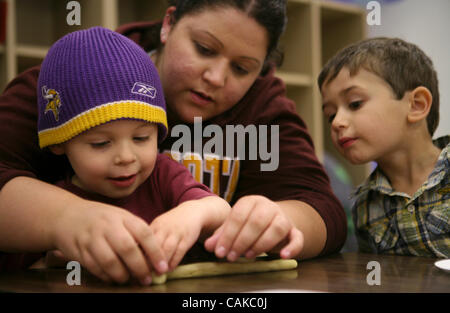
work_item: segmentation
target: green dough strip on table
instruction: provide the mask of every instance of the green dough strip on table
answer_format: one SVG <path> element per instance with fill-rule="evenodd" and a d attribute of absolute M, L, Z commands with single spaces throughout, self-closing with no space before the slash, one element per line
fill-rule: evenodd
<path fill-rule="evenodd" d="M 152 284 L 164 284 L 167 280 L 200 277 L 204 277 L 226 275 L 262 272 L 287 270 L 296 268 L 298 264 L 296 260 L 292 259 L 277 259 L 273 260 L 267 260 L 239 262 L 202 262 L 180 265 L 173 270 L 173 271 L 166 274 L 158 275 L 153 275 Z"/>

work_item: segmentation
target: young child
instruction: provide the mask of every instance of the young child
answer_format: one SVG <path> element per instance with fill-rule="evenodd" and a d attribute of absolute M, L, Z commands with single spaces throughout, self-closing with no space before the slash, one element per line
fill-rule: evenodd
<path fill-rule="evenodd" d="M 432 141 L 432 137 L 439 121 L 439 96 L 437 75 L 430 60 L 417 46 L 399 39 L 383 38 L 372 38 L 350 45 L 339 52 L 326 64 L 319 76 L 318 83 L 323 99 L 323 113 L 331 125 L 331 136 L 336 149 L 351 163 L 358 164 L 374 161 L 378 164 L 377 168 L 355 193 L 356 201 L 352 210 L 360 250 L 364 252 L 396 254 L 450 258 L 450 244 L 449 135 Z"/>
<path fill-rule="evenodd" d="M 164 95 L 157 71 L 148 55 L 136 44 L 122 35 L 100 27 L 96 27 L 71 33 L 63 37 L 52 46 L 42 64 L 38 81 L 38 133 L 40 148 L 48 148 L 57 155 L 66 155 L 74 172 L 56 184 L 83 198 L 110 204 L 123 208 L 149 223 L 155 237 L 167 260 L 169 271 L 177 265 L 185 253 L 199 238 L 203 239 L 224 222 L 231 209 L 227 202 L 209 191 L 207 187 L 195 181 L 188 170 L 182 165 L 158 153 L 157 145 L 167 135 L 167 124 Z M 93 260 L 101 258 L 100 253 L 107 250 L 120 255 L 124 264 L 136 264 L 135 259 L 126 259 L 126 253 L 120 254 L 120 236 L 134 236 L 133 230 L 125 230 L 123 234 L 117 234 L 112 238 L 97 244 L 94 237 L 88 250 L 91 254 L 90 261 L 84 258 L 85 267 Z M 89 269 L 105 280 L 124 281 L 123 277 L 117 278 L 112 274 L 106 275 L 100 261 Z M 140 279 L 145 285 L 151 281 L 149 277 L 144 277 Z M 111 231 L 120 233 L 121 229 L 114 230 L 111 225 Z"/>

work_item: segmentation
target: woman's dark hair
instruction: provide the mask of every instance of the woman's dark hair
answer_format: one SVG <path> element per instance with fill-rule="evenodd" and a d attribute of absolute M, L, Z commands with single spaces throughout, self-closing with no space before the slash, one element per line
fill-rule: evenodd
<path fill-rule="evenodd" d="M 175 6 L 176 9 L 173 15 L 173 23 L 177 22 L 184 16 L 190 14 L 198 13 L 205 9 L 223 7 L 231 7 L 244 12 L 250 17 L 256 20 L 262 26 L 266 29 L 269 43 L 267 49 L 267 55 L 263 71 L 264 73 L 269 63 L 273 63 L 278 66 L 281 65 L 283 55 L 278 49 L 279 40 L 285 29 L 287 21 L 286 12 L 286 0 L 168 0 L 169 6 Z"/>

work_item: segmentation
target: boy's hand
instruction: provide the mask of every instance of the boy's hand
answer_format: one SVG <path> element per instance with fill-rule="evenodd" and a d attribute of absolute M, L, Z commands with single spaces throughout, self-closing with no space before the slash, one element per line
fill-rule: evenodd
<path fill-rule="evenodd" d="M 303 247 L 303 233 L 295 227 L 276 203 L 263 196 L 246 196 L 237 201 L 225 222 L 213 235 L 205 241 L 205 248 L 211 252 L 215 252 L 216 256 L 221 258 L 226 256 L 229 261 L 234 261 L 243 254 L 248 258 L 252 258 L 264 252 L 279 252 L 281 258 L 292 258 L 297 256 L 301 251 Z"/>
<path fill-rule="evenodd" d="M 57 267 L 66 267 L 68 262 L 70 262 L 63 254 L 61 251 L 57 250 L 52 250 L 47 252 L 45 258 L 45 262 L 46 268 Z"/>
<path fill-rule="evenodd" d="M 163 251 L 159 246 L 153 232 L 144 220 L 123 209 L 102 203 L 83 200 L 75 207 L 67 208 L 55 221 L 55 228 L 51 234 L 56 247 L 67 259 L 80 261 L 83 266 L 92 273 L 103 280 L 124 283 L 132 276 L 136 278 L 143 284 L 151 284 L 151 270 L 155 269 L 160 273 L 167 271 L 167 263 Z"/>
<path fill-rule="evenodd" d="M 184 202 L 167 212 L 159 216 L 151 223 L 150 227 L 155 235 L 158 239 L 166 257 L 169 263 L 169 269 L 172 270 L 177 266 L 187 252 L 197 241 L 207 237 L 216 229 L 221 225 L 230 211 L 230 207 L 228 203 L 220 197 L 214 196 L 210 196 L 197 200 L 193 200 Z"/>
<path fill-rule="evenodd" d="M 196 201 L 188 201 L 159 216 L 150 224 L 150 228 L 156 237 L 167 258 L 169 266 L 169 270 L 173 270 L 179 263 L 187 252 L 194 244 L 198 239 L 202 229 L 202 212 L 203 208 L 196 206 Z"/>

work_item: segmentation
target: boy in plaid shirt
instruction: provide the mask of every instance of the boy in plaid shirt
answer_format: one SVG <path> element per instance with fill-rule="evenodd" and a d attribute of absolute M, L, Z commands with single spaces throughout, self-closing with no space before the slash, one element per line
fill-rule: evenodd
<path fill-rule="evenodd" d="M 450 236 L 449 135 L 432 141 L 432 137 L 439 120 L 439 102 L 438 79 L 431 60 L 415 45 L 396 38 L 372 38 L 351 45 L 338 52 L 323 68 L 318 80 L 323 99 L 323 112 L 330 124 L 332 141 L 340 153 L 354 165 L 374 161 L 378 164 L 377 168 L 355 192 L 355 203 L 352 210 L 360 252 L 367 252 L 450 258 Z"/>

